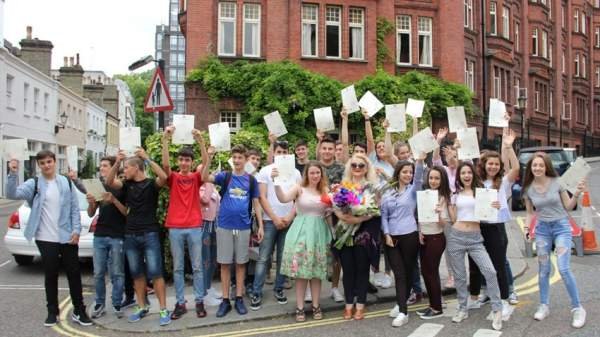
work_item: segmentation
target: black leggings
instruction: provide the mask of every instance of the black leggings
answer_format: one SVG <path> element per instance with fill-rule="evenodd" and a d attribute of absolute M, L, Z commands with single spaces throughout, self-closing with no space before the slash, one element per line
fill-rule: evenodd
<path fill-rule="evenodd" d="M 355 245 L 351 247 L 344 246 L 339 252 L 343 271 L 342 278 L 344 288 L 344 292 L 346 304 L 353 304 L 355 295 L 357 298 L 357 304 L 366 304 L 367 291 L 369 280 L 370 263 L 367 248 L 359 245 Z"/>
<path fill-rule="evenodd" d="M 413 281 L 417 260 L 419 244 L 418 233 L 417 231 L 404 235 L 391 236 L 394 243 L 394 247 L 385 246 L 395 278 L 396 296 L 397 303 L 401 312 L 407 315 L 407 300 Z"/>
<path fill-rule="evenodd" d="M 501 299 L 506 300 L 509 296 L 509 288 L 506 267 L 506 257 L 508 241 L 504 223 L 480 223 L 481 233 L 484 240 L 483 244 L 489 256 L 496 271 L 500 291 Z M 480 294 L 482 278 L 480 270 L 469 256 L 470 286 L 470 295 L 475 296 Z"/>

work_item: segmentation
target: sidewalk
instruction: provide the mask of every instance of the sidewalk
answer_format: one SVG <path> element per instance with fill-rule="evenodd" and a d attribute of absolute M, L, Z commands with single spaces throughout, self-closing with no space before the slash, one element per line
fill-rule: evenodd
<path fill-rule="evenodd" d="M 273 296 L 272 285 L 265 284 L 262 309 L 255 311 L 249 310 L 248 315 L 240 316 L 233 310 L 225 318 L 216 318 L 215 314 L 218 307 L 207 307 L 208 316 L 202 319 L 196 318 L 194 307 L 194 299 L 189 281 L 186 287 L 186 294 L 188 313 L 178 320 L 165 327 L 158 327 L 158 300 L 154 295 L 150 296 L 152 307 L 149 315 L 139 322 L 135 323 L 128 323 L 126 317 L 118 320 L 113 313 L 111 308 L 107 308 L 107 314 L 94 321 L 98 325 L 107 329 L 125 332 L 157 332 L 172 331 L 213 326 L 223 324 L 238 323 L 246 321 L 264 320 L 287 316 L 291 317 L 295 312 L 295 289 L 286 290 L 289 304 L 281 305 L 276 302 Z M 522 234 L 514 220 L 507 228 L 507 233 L 509 240 L 508 250 L 507 254 L 515 277 L 522 276 L 528 266 L 522 256 L 523 246 Z M 321 305 L 326 318 L 330 317 L 327 313 L 343 309 L 344 303 L 335 303 L 329 296 L 331 289 L 331 283 L 323 282 Z M 387 289 L 379 289 L 378 293 L 368 295 L 368 304 L 388 302 L 391 310 L 395 297 L 395 289 L 392 287 Z M 169 310 L 173 309 L 175 301 L 173 286 L 169 285 L 167 291 L 167 305 Z M 444 257 L 440 267 L 442 284 L 445 284 L 448 274 Z M 93 296 L 87 296 L 86 301 L 91 308 L 93 301 Z M 213 287 L 220 289 L 220 283 L 213 282 Z M 249 299 L 245 298 L 246 307 L 249 307 Z M 131 314 L 131 309 L 127 309 L 126 315 Z M 305 304 L 306 309 L 310 309 L 310 304 Z M 426 298 L 420 303 L 428 303 Z M 109 298 L 106 303 L 111 303 Z"/>

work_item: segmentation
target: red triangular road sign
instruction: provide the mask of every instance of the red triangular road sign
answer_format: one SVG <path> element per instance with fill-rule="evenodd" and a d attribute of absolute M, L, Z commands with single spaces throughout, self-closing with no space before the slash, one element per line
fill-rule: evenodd
<path fill-rule="evenodd" d="M 144 104 L 144 111 L 147 112 L 170 111 L 174 109 L 173 103 L 170 95 L 168 86 L 164 78 L 162 71 L 157 67 L 155 70 Z"/>

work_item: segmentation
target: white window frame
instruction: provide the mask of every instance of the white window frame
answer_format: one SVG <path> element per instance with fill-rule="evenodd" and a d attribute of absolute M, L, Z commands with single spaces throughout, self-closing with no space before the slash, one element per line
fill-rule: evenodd
<path fill-rule="evenodd" d="M 338 6 L 327 6 L 325 10 L 326 10 L 325 27 L 325 57 L 330 58 L 336 59 L 342 57 L 342 17 L 343 19 L 342 12 L 342 7 Z M 338 55 L 334 56 L 328 55 L 327 48 L 328 43 L 327 30 L 328 26 L 338 27 L 338 37 L 337 35 L 338 42 Z M 328 12 L 331 10 L 336 10 L 338 13 L 338 18 L 337 22 L 329 19 Z"/>
<path fill-rule="evenodd" d="M 587 75 L 586 67 L 587 59 L 585 55 L 582 55 L 581 64 L 581 74 L 583 79 L 584 77 L 584 80 L 587 76 L 586 73 Z"/>
<path fill-rule="evenodd" d="M 503 6 L 503 18 L 502 16 L 503 22 L 503 37 L 510 40 L 510 10 L 507 6 Z"/>
<path fill-rule="evenodd" d="M 33 114 L 36 115 L 38 114 L 39 110 L 39 106 L 40 90 L 39 88 L 34 87 L 33 94 Z"/>
<path fill-rule="evenodd" d="M 466 28 L 473 29 L 473 0 L 464 0 L 464 27 Z"/>
<path fill-rule="evenodd" d="M 12 109 L 13 107 L 13 101 L 12 99 L 14 87 L 14 83 L 15 79 L 13 75 L 7 74 L 6 77 L 6 107 Z"/>
<path fill-rule="evenodd" d="M 520 23 L 516 22 L 515 21 L 514 33 L 515 37 L 514 35 L 515 42 L 514 40 L 515 50 L 518 52 L 520 52 Z"/>
<path fill-rule="evenodd" d="M 581 32 L 583 35 L 587 35 L 587 24 L 586 20 L 587 18 L 584 11 L 583 13 L 582 11 L 580 20 L 581 22 Z"/>
<path fill-rule="evenodd" d="M 600 48 L 600 26 L 596 26 L 598 27 L 595 27 L 595 46 L 596 48 Z"/>
<path fill-rule="evenodd" d="M 561 28 L 564 29 L 565 29 L 566 25 L 566 21 L 565 6 L 563 5 L 561 5 Z"/>
<path fill-rule="evenodd" d="M 223 1 L 219 2 L 218 9 L 218 54 L 221 56 L 235 56 L 237 47 L 236 43 L 237 38 L 236 34 L 237 30 L 236 22 L 237 16 L 237 4 L 234 2 L 227 2 Z M 233 31 L 233 53 L 226 53 L 223 49 L 225 38 L 222 26 L 225 23 L 233 23 L 234 28 Z M 222 17 L 223 6 L 233 6 L 233 17 Z"/>
<path fill-rule="evenodd" d="M 562 69 L 562 73 L 565 74 L 566 72 L 566 60 L 565 51 L 563 48 L 561 56 Z"/>
<path fill-rule="evenodd" d="M 538 89 L 538 86 L 536 86 L 535 94 L 534 109 L 537 112 L 541 111 L 540 110 L 540 93 Z"/>
<path fill-rule="evenodd" d="M 576 33 L 579 32 L 579 9 L 576 9 L 575 11 L 574 18 L 574 22 L 573 26 Z"/>
<path fill-rule="evenodd" d="M 361 33 L 361 44 L 360 53 L 359 57 L 351 56 L 352 51 L 350 49 L 350 42 L 349 45 L 349 58 L 355 60 L 364 60 L 365 58 L 365 11 L 363 8 L 349 8 L 349 16 L 348 20 L 349 28 L 349 39 L 353 38 L 352 37 L 351 33 L 353 29 L 359 29 Z M 353 11 L 361 13 L 361 23 L 352 22 L 352 13 Z"/>
<path fill-rule="evenodd" d="M 516 77 L 514 79 L 515 86 L 514 84 L 513 88 L 514 86 L 514 106 L 517 107 L 518 107 L 518 101 L 520 94 L 520 78 Z"/>
<path fill-rule="evenodd" d="M 548 53 L 549 67 L 552 68 L 553 68 L 553 43 L 549 43 L 548 46 Z"/>
<path fill-rule="evenodd" d="M 244 57 L 261 57 L 261 21 L 262 9 L 260 4 L 256 3 L 244 3 L 243 8 L 242 41 L 242 52 Z M 253 49 L 257 52 L 253 53 L 246 53 L 246 24 L 256 25 L 257 27 L 258 35 L 256 41 L 252 41 Z M 249 7 L 254 7 L 258 8 L 258 19 L 254 18 L 246 18 L 247 11 Z"/>
<path fill-rule="evenodd" d="M 538 56 L 539 48 L 538 33 L 538 29 L 536 28 L 534 28 L 532 35 L 532 56 Z"/>
<path fill-rule="evenodd" d="M 555 91 L 551 90 L 549 92 L 549 116 L 552 117 L 553 117 L 553 98 L 554 92 Z"/>
<path fill-rule="evenodd" d="M 397 64 L 402 65 L 408 65 L 412 64 L 412 30 L 411 32 L 412 24 L 412 17 L 409 15 L 398 15 L 396 18 L 396 28 L 397 32 L 396 36 L 397 50 L 397 55 L 396 60 Z M 408 34 L 408 44 L 409 58 L 408 62 L 401 62 L 400 58 L 401 56 L 401 40 L 400 36 L 403 34 Z M 404 18 L 408 20 L 408 28 L 402 26 L 402 19 Z"/>
<path fill-rule="evenodd" d="M 596 76 L 596 82 L 595 87 L 600 88 L 600 66 L 596 66 L 595 74 Z"/>
<path fill-rule="evenodd" d="M 575 68 L 574 73 L 575 77 L 579 77 L 580 75 L 580 57 L 579 53 L 577 53 L 574 61 L 575 63 Z"/>
<path fill-rule="evenodd" d="M 230 130 L 233 134 L 241 129 L 242 120 L 241 122 L 241 112 L 237 111 L 221 111 L 220 114 L 219 118 L 220 122 L 225 122 L 229 123 L 230 129 Z"/>
<path fill-rule="evenodd" d="M 44 116 L 47 117 L 48 111 L 48 107 L 50 95 L 49 93 L 44 93 L 43 111 Z"/>
<path fill-rule="evenodd" d="M 419 66 L 426 67 L 433 67 L 433 38 L 432 34 L 433 28 L 433 18 L 429 17 L 418 17 L 417 28 L 418 28 L 419 46 Z M 429 53 L 428 57 L 431 63 L 421 63 L 421 56 L 422 52 L 421 51 L 420 38 L 421 36 L 425 37 L 429 37 Z M 421 20 L 427 20 L 429 23 L 428 27 L 428 31 L 421 30 L 421 23 L 420 25 Z"/>
<path fill-rule="evenodd" d="M 23 111 L 24 115 L 30 115 L 28 110 L 29 106 L 29 100 L 28 95 L 29 97 L 29 91 L 30 87 L 29 83 L 25 82 L 24 81 L 23 88 Z"/>
<path fill-rule="evenodd" d="M 495 36 L 497 35 L 497 3 L 495 2 L 490 2 L 489 14 L 490 16 L 490 35 Z"/>
<path fill-rule="evenodd" d="M 318 5 L 312 4 L 302 4 L 301 23 L 302 23 L 301 30 L 301 51 L 302 57 L 318 57 L 318 49 L 319 23 L 318 25 L 319 17 L 319 10 Z M 304 47 L 304 33 L 303 35 L 305 25 L 314 25 L 315 29 L 315 34 L 316 38 L 315 39 L 314 54 L 305 53 Z M 304 19 L 304 11 L 309 8 L 314 8 L 315 12 L 315 19 Z"/>
<path fill-rule="evenodd" d="M 496 66 L 493 69 L 493 84 L 494 84 L 493 88 L 494 98 L 499 99 L 501 99 L 501 94 L 502 90 L 500 68 Z"/>
<path fill-rule="evenodd" d="M 542 57 L 546 59 L 548 58 L 548 32 L 544 30 L 542 30 Z"/>
<path fill-rule="evenodd" d="M 475 92 L 474 68 L 474 62 L 468 59 L 465 59 L 465 83 L 468 88 L 473 92 Z"/>

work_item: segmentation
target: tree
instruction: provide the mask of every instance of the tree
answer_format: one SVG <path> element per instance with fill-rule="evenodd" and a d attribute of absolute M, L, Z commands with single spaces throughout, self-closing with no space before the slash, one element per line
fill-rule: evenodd
<path fill-rule="evenodd" d="M 144 144 L 147 137 L 151 135 L 154 131 L 154 119 L 152 114 L 144 112 L 144 101 L 152 79 L 153 70 L 149 70 L 144 72 L 122 75 L 115 75 L 115 77 L 126 82 L 129 87 L 131 93 L 135 100 L 136 125 L 141 128 L 141 143 Z"/>

